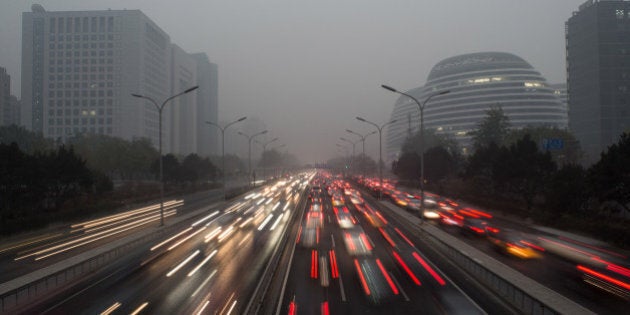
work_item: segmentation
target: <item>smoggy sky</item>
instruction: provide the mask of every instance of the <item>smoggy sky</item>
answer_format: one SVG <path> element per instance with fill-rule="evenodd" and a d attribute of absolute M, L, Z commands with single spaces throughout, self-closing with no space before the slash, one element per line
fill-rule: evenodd
<path fill-rule="evenodd" d="M 259 117 L 268 127 L 271 136 L 280 138 L 279 143 L 305 163 L 324 161 L 337 154 L 338 137 L 353 137 L 344 131 L 348 128 L 364 133 L 371 131 L 369 126 L 354 119 L 356 115 L 380 123 L 388 119 L 397 95 L 380 88 L 380 84 L 388 84 L 402 91 L 423 85 L 431 67 L 441 60 L 455 55 L 483 51 L 502 51 L 516 54 L 530 63 L 552 83 L 565 81 L 565 56 L 564 23 L 584 0 L 310 0 L 190 0 L 168 1 L 142 0 L 50 0 L 34 1 L 0 0 L 0 66 L 5 67 L 12 78 L 12 92 L 19 97 L 21 52 L 21 12 L 30 11 L 31 3 L 39 3 L 48 11 L 139 9 L 170 35 L 171 41 L 189 52 L 205 52 L 219 67 L 219 120 L 230 120 L 244 115 Z M 378 158 L 378 137 L 372 137 L 366 143 L 366 152 Z"/>

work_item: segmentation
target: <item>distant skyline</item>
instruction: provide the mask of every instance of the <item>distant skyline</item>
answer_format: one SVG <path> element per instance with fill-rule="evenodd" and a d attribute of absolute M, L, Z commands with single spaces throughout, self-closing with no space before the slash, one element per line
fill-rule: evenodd
<path fill-rule="evenodd" d="M 287 149 L 305 163 L 325 161 L 336 154 L 338 137 L 345 135 L 346 128 L 366 133 L 370 129 L 353 118 L 358 115 L 377 122 L 388 120 L 397 96 L 381 89 L 379 84 L 387 84 L 404 91 L 423 85 L 432 66 L 441 60 L 455 55 L 484 51 L 501 51 L 516 54 L 534 66 L 551 83 L 563 83 L 566 79 L 564 24 L 585 0 L 546 1 L 542 0 L 522 1 L 489 0 L 477 1 L 450 1 L 428 0 L 387 1 L 369 0 L 334 1 L 330 0 L 308 1 L 271 0 L 263 1 L 199 1 L 187 0 L 166 4 L 148 0 L 106 0 L 100 1 L 50 0 L 46 1 L 6 1 L 0 4 L 0 19 L 4 22 L 0 32 L 0 66 L 5 67 L 12 80 L 12 93 L 20 98 L 21 12 L 30 11 L 31 4 L 39 3 L 48 11 L 139 9 L 170 35 L 172 42 L 189 52 L 205 52 L 219 68 L 219 121 L 238 116 L 256 115 L 266 124 L 273 135 L 281 138 Z M 378 137 L 366 140 L 366 149 L 372 157 L 377 157 Z"/>

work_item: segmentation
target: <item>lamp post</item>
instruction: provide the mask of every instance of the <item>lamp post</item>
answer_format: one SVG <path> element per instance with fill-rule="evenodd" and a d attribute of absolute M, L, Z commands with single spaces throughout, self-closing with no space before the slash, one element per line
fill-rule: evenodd
<path fill-rule="evenodd" d="M 382 197 L 383 184 L 382 171 L 382 163 L 383 165 L 382 156 L 382 129 L 386 126 L 394 123 L 398 120 L 395 119 L 388 122 L 380 126 L 373 122 L 367 120 L 361 117 L 356 116 L 356 119 L 363 122 L 370 124 L 377 128 L 379 135 L 379 163 L 378 167 L 379 171 L 379 182 L 380 186 L 379 193 L 379 199 L 383 198 Z"/>
<path fill-rule="evenodd" d="M 354 170 L 355 151 L 355 147 L 356 145 L 360 140 L 355 142 L 347 139 L 343 137 L 340 137 L 339 139 L 346 142 L 350 143 L 352 146 L 352 154 L 350 160 L 352 169 Z"/>
<path fill-rule="evenodd" d="M 364 135 L 361 134 L 353 131 L 349 129 L 346 129 L 346 132 L 359 136 L 363 146 L 362 151 L 364 156 L 365 154 L 365 141 L 367 137 L 376 133 L 378 132 L 376 130 L 371 132 Z"/>
<path fill-rule="evenodd" d="M 376 133 L 378 132 L 376 130 L 368 133 L 364 135 L 353 131 L 354 130 L 346 129 L 346 132 L 359 136 L 362 143 L 362 151 L 364 162 L 363 160 L 362 167 L 362 174 L 365 179 L 366 175 L 366 169 L 365 164 L 366 160 L 365 149 L 365 141 L 367 137 Z"/>
<path fill-rule="evenodd" d="M 420 184 L 421 194 L 421 220 L 425 219 L 424 218 L 425 199 L 424 182 L 424 137 L 423 114 L 424 109 L 426 105 L 430 99 L 436 96 L 444 95 L 450 93 L 450 90 L 446 90 L 434 93 L 429 95 L 421 104 L 417 99 L 411 95 L 397 90 L 389 86 L 385 85 L 381 85 L 381 87 L 392 92 L 400 94 L 406 96 L 410 98 L 418 105 L 420 112 L 420 156 L 421 164 L 420 162 L 421 174 Z"/>
<path fill-rule="evenodd" d="M 199 86 L 194 86 L 182 92 L 169 97 L 163 101 L 160 106 L 153 98 L 146 96 L 138 94 L 132 93 L 131 96 L 139 98 L 145 99 L 153 103 L 158 111 L 159 117 L 159 166 L 160 188 L 160 226 L 164 226 L 164 216 L 163 201 L 164 189 L 163 174 L 162 141 L 162 113 L 165 106 L 168 102 L 175 98 L 193 91 L 197 89 Z"/>
<path fill-rule="evenodd" d="M 263 131 L 256 133 L 252 135 L 251 136 L 239 131 L 238 134 L 248 138 L 248 172 L 250 187 L 252 184 L 252 180 L 251 159 L 251 148 L 252 140 L 256 137 L 260 135 L 266 134 L 268 132 L 267 130 L 263 130 Z M 254 185 L 255 187 L 255 183 L 254 181 Z"/>
<path fill-rule="evenodd" d="M 208 121 L 205 123 L 216 127 L 220 129 L 222 138 L 222 172 L 223 192 L 224 198 L 225 200 L 226 192 L 226 178 L 225 157 L 225 145 L 224 147 L 225 141 L 224 143 L 225 130 L 232 125 L 245 120 L 248 117 L 242 117 L 230 123 L 229 123 L 223 127 L 215 123 Z"/>
<path fill-rule="evenodd" d="M 264 157 L 264 155 L 266 151 L 267 145 L 268 145 L 273 142 L 278 140 L 278 137 L 273 138 L 273 139 L 266 142 L 260 142 L 256 140 L 254 140 L 254 141 L 262 146 L 263 150 L 261 157 L 261 161 Z M 267 178 L 266 177 L 266 167 L 263 167 L 263 179 Z"/>

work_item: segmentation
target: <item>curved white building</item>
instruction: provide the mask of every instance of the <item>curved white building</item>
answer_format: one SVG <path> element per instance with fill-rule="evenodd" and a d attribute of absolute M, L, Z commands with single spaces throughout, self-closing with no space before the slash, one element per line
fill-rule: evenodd
<path fill-rule="evenodd" d="M 476 129 L 478 122 L 485 117 L 485 112 L 492 106 L 501 106 L 505 114 L 509 117 L 512 128 L 522 128 L 528 126 L 551 126 L 563 129 L 567 127 L 567 109 L 540 73 L 524 60 L 512 54 L 500 52 L 480 52 L 447 58 L 434 66 L 430 73 L 425 86 L 405 92 L 412 95 L 422 102 L 430 95 L 440 91 L 450 90 L 448 94 L 432 98 L 424 109 L 424 125 L 426 129 L 434 129 L 438 133 L 447 134 L 458 140 L 465 154 L 471 145 L 471 137 L 468 133 Z M 396 123 L 389 126 L 387 130 L 387 156 L 389 161 L 396 158 L 405 139 L 419 129 L 419 112 L 418 105 L 407 97 L 401 96 L 395 104 L 390 119 L 397 119 Z"/>

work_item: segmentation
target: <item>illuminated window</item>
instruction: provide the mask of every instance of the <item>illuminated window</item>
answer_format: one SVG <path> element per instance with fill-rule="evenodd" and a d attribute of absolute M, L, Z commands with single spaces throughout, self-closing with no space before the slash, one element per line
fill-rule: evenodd
<path fill-rule="evenodd" d="M 527 87 L 540 87 L 543 85 L 539 82 L 524 82 L 524 86 Z"/>
<path fill-rule="evenodd" d="M 625 15 L 625 13 L 623 9 L 616 9 L 616 18 L 619 19 L 623 19 Z"/>

